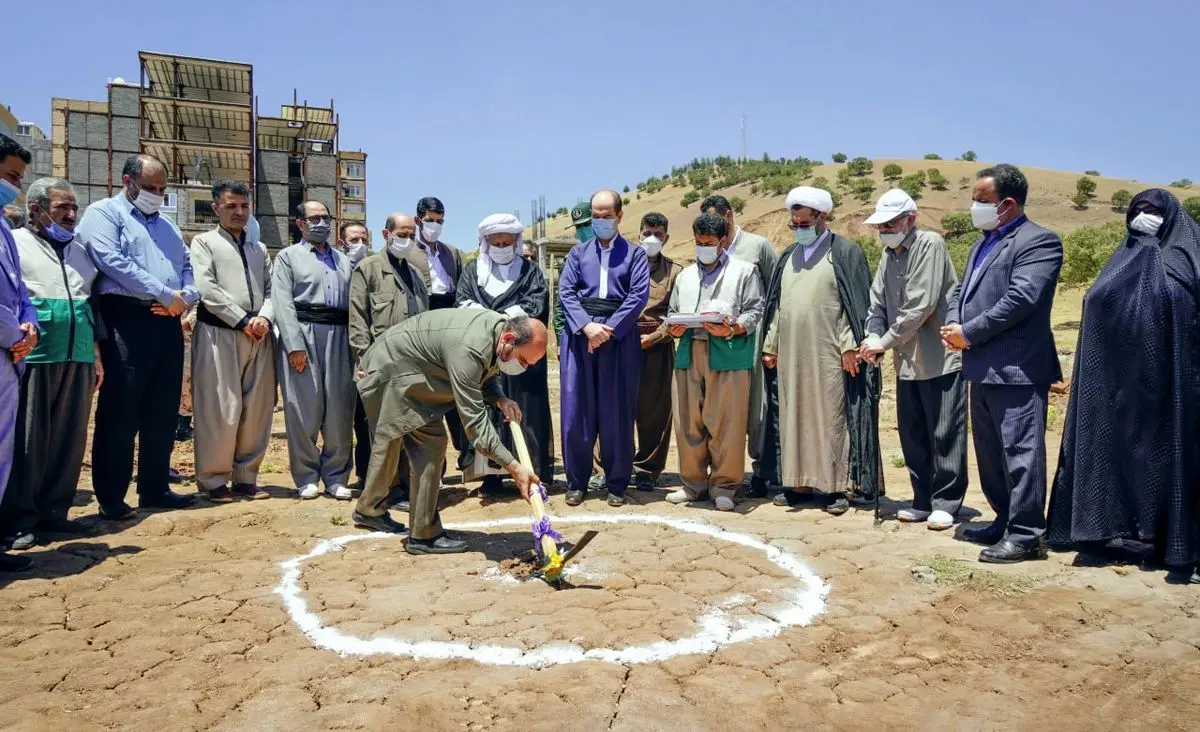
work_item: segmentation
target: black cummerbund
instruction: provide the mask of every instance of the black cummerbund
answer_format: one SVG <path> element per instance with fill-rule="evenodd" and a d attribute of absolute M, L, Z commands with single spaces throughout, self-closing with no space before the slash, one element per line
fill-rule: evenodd
<path fill-rule="evenodd" d="M 327 307 L 322 305 L 308 304 L 296 302 L 295 306 L 298 322 L 307 323 L 348 326 L 348 310 Z"/>
<path fill-rule="evenodd" d="M 607 317 L 613 315 L 621 306 L 623 300 L 606 298 L 583 297 L 580 301 L 585 312 L 594 317 Z"/>
<path fill-rule="evenodd" d="M 430 306 L 430 310 L 435 310 L 451 308 L 455 307 L 455 295 L 451 293 L 443 294 L 438 294 L 430 293 L 429 298 Z"/>
<path fill-rule="evenodd" d="M 210 311 L 202 303 L 198 305 L 196 315 L 197 321 L 202 322 L 208 325 L 233 330 L 239 330 L 236 325 L 231 325 L 215 315 Z M 247 311 L 247 315 L 251 318 L 257 317 L 257 311 Z"/>

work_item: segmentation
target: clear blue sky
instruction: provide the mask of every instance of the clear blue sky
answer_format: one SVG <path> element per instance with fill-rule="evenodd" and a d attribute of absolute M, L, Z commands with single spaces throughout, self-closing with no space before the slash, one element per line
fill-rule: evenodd
<path fill-rule="evenodd" d="M 746 112 L 749 154 L 827 159 L 835 151 L 872 157 L 978 152 L 980 158 L 1165 183 L 1187 176 L 1200 181 L 1200 99 L 1195 50 L 1200 11 L 1197 0 L 1047 0 L 984 4 L 955 0 L 750 0 L 742 2 L 660 0 L 387 2 L 383 0 L 142 4 L 121 9 L 110 4 L 67 0 L 41 9 L 25 4 L 3 34 L 8 70 L 0 87 L 0 102 L 49 130 L 50 96 L 102 99 L 105 77 L 138 78 L 137 51 L 142 49 L 251 62 L 263 111 L 291 99 L 293 86 L 313 104 L 334 100 L 342 121 L 341 146 L 368 151 L 369 221 L 377 248 L 383 219 L 393 208 L 411 212 L 418 197 L 435 194 L 447 203 L 446 241 L 473 248 L 477 222 L 489 213 L 519 211 L 528 222 L 530 198 L 544 192 L 550 208 L 571 204 L 597 187 L 631 185 L 693 157 L 740 153 L 739 116 Z"/>

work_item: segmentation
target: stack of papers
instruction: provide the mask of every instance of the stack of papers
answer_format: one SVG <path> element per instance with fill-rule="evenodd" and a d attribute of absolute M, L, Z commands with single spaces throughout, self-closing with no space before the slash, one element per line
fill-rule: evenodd
<path fill-rule="evenodd" d="M 682 313 L 668 316 L 666 321 L 669 326 L 677 325 L 681 325 L 689 327 L 700 327 L 706 323 L 722 323 L 725 316 L 719 313 L 698 313 L 684 314 Z"/>

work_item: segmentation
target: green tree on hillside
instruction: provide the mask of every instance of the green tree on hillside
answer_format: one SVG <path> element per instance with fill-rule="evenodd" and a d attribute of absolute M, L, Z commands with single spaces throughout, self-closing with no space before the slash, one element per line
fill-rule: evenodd
<path fill-rule="evenodd" d="M 873 163 L 870 159 L 863 157 L 857 157 L 848 163 L 848 168 L 853 176 L 862 176 L 869 175 L 873 170 Z"/>
<path fill-rule="evenodd" d="M 937 168 L 930 168 L 928 171 L 928 180 L 930 184 L 935 190 L 942 191 L 948 190 L 949 185 L 949 181 Z"/>
<path fill-rule="evenodd" d="M 1078 210 L 1083 210 L 1087 208 L 1091 199 L 1089 195 L 1080 190 L 1070 199 Z"/>
<path fill-rule="evenodd" d="M 1078 179 L 1076 184 L 1077 192 L 1089 198 L 1093 197 L 1097 186 L 1096 181 L 1089 177 L 1085 176 Z"/>
<path fill-rule="evenodd" d="M 905 192 L 915 200 L 920 199 L 923 188 L 923 182 L 921 177 L 916 174 L 912 174 L 904 177 L 899 183 L 898 187 Z"/>
<path fill-rule="evenodd" d="M 825 190 L 831 190 L 829 182 L 825 177 L 821 176 L 814 179 L 811 183 L 812 187 L 813 187 Z"/>
<path fill-rule="evenodd" d="M 868 263 L 873 278 L 877 270 L 883 253 L 881 244 L 879 240 L 876 236 L 866 235 L 853 236 L 853 240 L 863 251 Z"/>
<path fill-rule="evenodd" d="M 1200 223 L 1200 197 L 1189 197 L 1182 202 L 1182 205 L 1186 212 L 1198 223 Z"/>
<path fill-rule="evenodd" d="M 875 184 L 873 180 L 867 177 L 855 179 L 852 189 L 859 200 L 864 201 L 869 201 L 875 188 Z"/>
<path fill-rule="evenodd" d="M 1110 257 L 1126 236 L 1126 227 L 1122 221 L 1112 221 L 1101 227 L 1084 226 L 1063 236 L 1064 256 L 1060 277 L 1060 283 L 1070 285 L 1080 285 L 1092 282 Z"/>
<path fill-rule="evenodd" d="M 742 213 L 746 204 L 746 201 L 740 197 L 735 196 L 729 199 L 730 207 L 738 214 Z"/>
<path fill-rule="evenodd" d="M 972 180 L 969 176 L 964 176 L 959 178 L 959 186 L 960 190 L 964 190 L 972 187 Z"/>
<path fill-rule="evenodd" d="M 962 154 L 959 159 L 965 161 L 973 162 L 977 160 L 977 156 L 974 150 L 968 150 Z"/>
<path fill-rule="evenodd" d="M 1113 210 L 1119 212 L 1123 212 L 1127 211 L 1132 199 L 1132 194 L 1127 189 L 1121 189 L 1113 193 L 1111 201 Z"/>
<path fill-rule="evenodd" d="M 945 233 L 946 238 L 950 238 L 974 232 L 975 228 L 970 214 L 966 212 L 955 212 L 944 215 L 941 221 L 941 225 Z"/>
<path fill-rule="evenodd" d="M 681 198 L 680 203 L 681 207 L 687 208 L 691 204 L 701 200 L 701 194 L 695 189 L 689 191 Z"/>
<path fill-rule="evenodd" d="M 1101 176 L 1101 172 L 1094 170 L 1087 170 L 1084 175 L 1099 177 Z"/>
<path fill-rule="evenodd" d="M 978 232 L 970 231 L 952 237 L 946 236 L 947 248 L 956 271 L 961 279 L 964 275 L 971 248 L 978 239 Z"/>
<path fill-rule="evenodd" d="M 622 200 L 622 205 L 624 206 L 628 206 L 631 202 L 629 197 L 625 196 Z"/>
<path fill-rule="evenodd" d="M 1193 181 L 1187 178 L 1183 178 L 1183 179 L 1176 181 L 1171 184 L 1172 187 L 1183 188 L 1189 188 L 1193 185 Z"/>
<path fill-rule="evenodd" d="M 847 159 L 847 155 L 839 152 L 832 155 L 833 162 L 838 164 L 845 163 Z"/>
<path fill-rule="evenodd" d="M 899 180 L 903 175 L 903 170 L 901 166 L 895 163 L 890 163 L 885 166 L 883 170 L 883 175 L 886 180 Z"/>
<path fill-rule="evenodd" d="M 924 160 L 942 160 L 942 157 L 936 153 L 928 153 L 924 155 Z"/>
<path fill-rule="evenodd" d="M 626 193 L 630 192 L 630 187 L 627 185 L 626 184 L 623 188 L 623 192 Z"/>
<path fill-rule="evenodd" d="M 852 180 L 853 176 L 849 167 L 839 169 L 836 176 L 838 185 L 844 187 L 848 187 Z"/>

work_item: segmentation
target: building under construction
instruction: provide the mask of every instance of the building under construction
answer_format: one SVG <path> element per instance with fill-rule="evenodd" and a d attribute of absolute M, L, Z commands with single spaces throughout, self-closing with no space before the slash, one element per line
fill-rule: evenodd
<path fill-rule="evenodd" d="M 322 201 L 334 216 L 365 220 L 366 153 L 339 151 L 338 119 L 333 106 L 310 106 L 294 93 L 292 103 L 282 105 L 278 116 L 260 116 L 251 64 L 145 52 L 139 52 L 140 80 L 135 85 L 118 78 L 108 83 L 107 101 L 52 99 L 52 172 L 74 183 L 81 207 L 109 196 L 121 188 L 122 165 L 131 153 L 148 153 L 165 162 L 170 187 L 162 213 L 174 218 L 187 240 L 217 223 L 211 209 L 211 184 L 217 179 L 248 181 L 255 193 L 255 214 L 262 230 L 262 239 L 273 251 L 297 240 L 296 207 L 305 200 Z M 343 191 L 354 193 L 342 203 Z"/>

